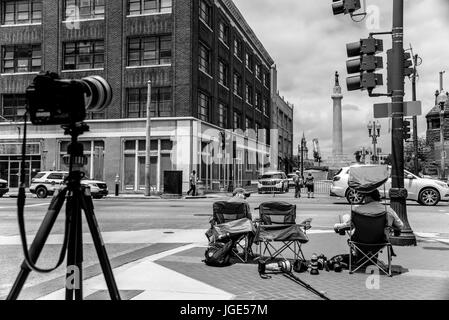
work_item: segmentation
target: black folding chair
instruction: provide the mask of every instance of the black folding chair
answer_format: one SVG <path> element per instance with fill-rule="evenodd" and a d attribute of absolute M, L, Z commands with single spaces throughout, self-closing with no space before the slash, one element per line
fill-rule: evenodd
<path fill-rule="evenodd" d="M 222 233 L 228 233 L 234 244 L 232 251 L 232 255 L 239 259 L 241 262 L 248 262 L 248 256 L 253 254 L 251 247 L 254 233 L 252 219 L 251 215 L 246 204 L 238 202 L 219 201 L 214 203 L 213 204 L 213 216 L 211 220 L 211 226 Z M 243 259 L 238 252 L 239 247 L 243 252 Z"/>
<path fill-rule="evenodd" d="M 279 256 L 283 257 L 282 254 L 286 250 L 293 253 L 294 259 L 300 259 L 305 260 L 301 247 L 302 244 L 308 242 L 306 231 L 311 228 L 311 219 L 308 219 L 299 224 L 296 224 L 296 205 L 280 201 L 271 201 L 260 204 L 259 209 L 260 219 L 257 220 L 257 228 L 254 242 L 259 245 L 259 251 L 260 257 L 264 256 L 268 252 L 270 260 Z M 276 249 L 274 245 L 277 241 L 282 244 L 280 248 Z"/>
<path fill-rule="evenodd" d="M 375 265 L 386 274 L 391 277 L 392 276 L 391 265 L 391 261 L 393 253 L 392 245 L 389 240 L 388 236 L 392 228 L 387 226 L 387 211 L 377 216 L 370 216 L 361 214 L 355 211 L 351 211 L 351 228 L 348 233 L 350 237 L 348 243 L 350 248 L 349 261 L 349 273 L 352 274 L 368 263 Z M 378 256 L 386 247 L 388 263 L 386 266 L 379 261 Z"/>

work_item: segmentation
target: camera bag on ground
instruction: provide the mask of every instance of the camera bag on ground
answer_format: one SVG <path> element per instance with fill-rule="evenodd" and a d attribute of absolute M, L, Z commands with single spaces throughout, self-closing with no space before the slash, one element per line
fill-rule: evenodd
<path fill-rule="evenodd" d="M 205 260 L 203 260 L 208 266 L 222 267 L 230 265 L 230 259 L 233 241 L 229 238 L 219 241 L 211 242 L 205 252 Z"/>

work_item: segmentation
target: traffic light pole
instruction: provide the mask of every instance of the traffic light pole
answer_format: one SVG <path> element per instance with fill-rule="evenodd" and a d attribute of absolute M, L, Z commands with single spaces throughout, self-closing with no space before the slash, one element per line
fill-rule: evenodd
<path fill-rule="evenodd" d="M 404 53 L 403 42 L 404 32 L 403 27 L 404 5 L 404 0 L 393 0 L 393 27 L 392 31 L 393 45 L 393 62 L 388 68 L 392 68 L 391 73 L 392 77 L 391 81 L 392 97 L 392 173 L 391 171 L 392 187 L 390 190 L 391 207 L 398 215 L 404 224 L 404 227 L 400 236 L 391 237 L 391 241 L 393 245 L 406 246 L 416 245 L 416 239 L 408 222 L 406 205 L 407 191 L 404 187 L 404 152 L 403 129 L 403 123 L 404 82 Z"/>
<path fill-rule="evenodd" d="M 413 116 L 413 136 L 414 158 L 414 172 L 417 176 L 419 173 L 418 152 L 419 152 L 418 147 L 418 141 L 417 116 Z M 416 101 L 416 85 L 417 71 L 418 55 L 414 55 L 413 60 L 414 58 L 414 66 L 412 80 L 412 101 Z"/>

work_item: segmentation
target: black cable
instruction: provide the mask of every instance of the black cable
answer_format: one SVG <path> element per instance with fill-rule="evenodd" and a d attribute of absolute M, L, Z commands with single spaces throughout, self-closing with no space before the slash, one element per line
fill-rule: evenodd
<path fill-rule="evenodd" d="M 59 259 L 55 267 L 50 269 L 44 269 L 37 267 L 30 257 L 27 244 L 25 223 L 24 218 L 24 211 L 26 195 L 25 192 L 25 168 L 26 162 L 25 160 L 26 156 L 27 112 L 25 112 L 24 117 L 24 125 L 22 147 L 22 152 L 19 193 L 18 191 L 17 210 L 18 220 L 20 237 L 21 239 L 24 256 L 25 261 L 28 267 L 32 270 L 39 273 L 48 273 L 53 271 L 59 267 L 63 262 L 65 258 L 65 253 L 67 248 L 68 240 L 68 219 L 66 219 L 63 244 L 62 249 L 59 256 Z M 60 198 L 55 197 L 50 205 L 49 210 L 53 209 L 52 208 Z M 57 196 L 65 198 L 65 190 Z"/>

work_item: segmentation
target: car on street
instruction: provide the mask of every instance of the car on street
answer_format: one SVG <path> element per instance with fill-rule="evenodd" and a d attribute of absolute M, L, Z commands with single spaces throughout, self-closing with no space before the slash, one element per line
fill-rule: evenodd
<path fill-rule="evenodd" d="M 0 179 L 0 197 L 1 197 L 9 191 L 8 184 L 8 182 L 6 180 Z"/>
<path fill-rule="evenodd" d="M 271 172 L 267 172 L 260 176 L 258 180 L 258 192 L 259 194 L 267 192 L 278 192 L 283 193 L 289 191 L 289 182 L 287 176 L 284 172 L 276 171 Z"/>
<path fill-rule="evenodd" d="M 64 179 L 68 176 L 68 172 L 64 171 L 44 171 L 36 174 L 36 176 L 31 180 L 30 191 L 31 193 L 36 194 L 38 198 L 45 198 L 54 194 L 55 191 L 58 190 L 64 186 Z M 93 198 L 98 199 L 108 195 L 108 190 L 107 185 L 104 181 L 92 180 L 85 178 L 81 179 L 81 184 L 90 187 L 90 191 Z"/>
<path fill-rule="evenodd" d="M 422 205 L 429 206 L 433 206 L 437 204 L 441 201 L 449 201 L 449 187 L 447 183 L 433 179 L 422 178 L 413 174 L 406 170 L 404 170 L 404 186 L 407 190 L 408 194 L 407 200 L 411 200 L 416 201 Z M 363 202 L 363 195 L 353 189 L 349 188 L 348 183 L 350 167 L 344 167 L 334 176 L 330 191 L 330 196 L 346 198 L 349 203 L 355 204 L 359 204 Z M 391 167 L 389 169 L 390 176 L 385 184 L 378 189 L 383 198 L 388 198 L 388 193 L 391 186 Z"/>

